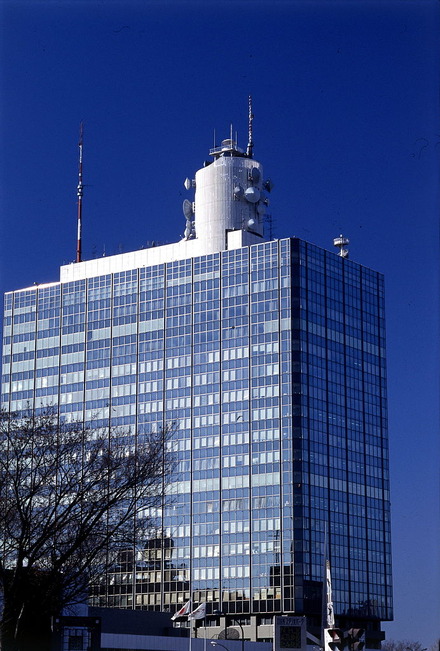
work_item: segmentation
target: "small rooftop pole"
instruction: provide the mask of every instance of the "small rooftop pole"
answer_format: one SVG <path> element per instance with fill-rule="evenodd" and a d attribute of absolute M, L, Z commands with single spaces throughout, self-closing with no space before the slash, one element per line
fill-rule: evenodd
<path fill-rule="evenodd" d="M 252 124 L 254 116 L 252 110 L 252 97 L 253 96 L 249 95 L 249 106 L 248 129 L 248 143 L 247 147 L 246 154 L 251 159 L 253 155 L 253 145 L 254 147 L 253 141 Z"/>
<path fill-rule="evenodd" d="M 82 170 L 82 162 L 83 140 L 83 122 L 80 123 L 79 146 L 79 166 L 78 179 L 77 194 L 78 200 L 77 204 L 78 208 L 77 213 L 77 238 L 76 261 L 77 263 L 82 261 L 82 201 L 83 193 Z"/>
<path fill-rule="evenodd" d="M 333 242 L 335 247 L 339 248 L 339 252 L 338 254 L 340 257 L 347 258 L 349 257 L 349 253 L 348 248 L 346 248 L 349 244 L 349 239 L 344 237 L 341 233 L 340 237 L 334 238 Z"/>

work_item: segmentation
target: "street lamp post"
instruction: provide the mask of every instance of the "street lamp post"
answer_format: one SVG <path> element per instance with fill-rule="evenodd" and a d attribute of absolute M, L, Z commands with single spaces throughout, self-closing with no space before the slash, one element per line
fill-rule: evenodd
<path fill-rule="evenodd" d="M 226 650 L 227 651 L 229 651 L 229 649 L 224 645 L 216 641 L 211 641 L 210 643 L 213 647 L 218 646 L 219 646 Z"/>

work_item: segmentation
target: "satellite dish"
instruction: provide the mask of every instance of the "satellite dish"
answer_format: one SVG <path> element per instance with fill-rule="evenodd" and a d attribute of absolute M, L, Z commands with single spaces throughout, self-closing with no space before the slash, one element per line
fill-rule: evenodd
<path fill-rule="evenodd" d="M 254 226 L 255 222 L 255 220 L 251 218 L 252 219 L 249 219 L 247 223 L 249 227 L 250 227 Z"/>
<path fill-rule="evenodd" d="M 188 190 L 192 187 L 192 183 L 190 179 L 187 177 L 184 182 L 184 187 Z"/>
<path fill-rule="evenodd" d="M 260 179 L 261 175 L 260 171 L 257 167 L 253 167 L 252 169 L 251 167 L 250 173 L 249 175 L 251 180 L 255 183 L 259 183 L 258 182 Z"/>
<path fill-rule="evenodd" d="M 187 199 L 185 199 L 182 206 L 183 212 L 187 220 L 191 220 L 193 213 L 193 206 L 192 202 Z"/>
<path fill-rule="evenodd" d="M 238 185 L 236 186 L 235 186 L 233 191 L 235 198 L 242 198 L 244 194 L 244 192 L 243 188 L 239 185 Z"/>
<path fill-rule="evenodd" d="M 260 197 L 260 193 L 258 189 L 254 187 L 249 187 L 245 192 L 245 199 L 251 203 L 256 203 L 259 201 Z"/>
<path fill-rule="evenodd" d="M 269 179 L 267 179 L 264 183 L 263 185 L 265 189 L 270 193 L 273 188 L 273 182 Z"/>
<path fill-rule="evenodd" d="M 257 206 L 257 213 L 261 215 L 265 213 L 266 209 L 266 207 L 264 203 L 259 203 Z"/>
<path fill-rule="evenodd" d="M 238 630 L 234 628 L 230 627 L 223 629 L 218 635 L 218 639 L 227 640 L 236 640 L 240 639 L 240 634 Z"/>

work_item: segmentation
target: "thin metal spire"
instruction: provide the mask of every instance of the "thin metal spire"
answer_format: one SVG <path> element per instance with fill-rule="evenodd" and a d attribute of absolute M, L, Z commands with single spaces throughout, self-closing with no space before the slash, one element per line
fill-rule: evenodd
<path fill-rule="evenodd" d="M 76 262 L 82 262 L 82 208 L 83 186 L 82 177 L 83 143 L 83 122 L 80 123 L 79 146 L 79 165 L 78 178 L 77 195 L 78 199 L 77 206 L 78 207 L 77 214 L 77 239 Z"/>
<path fill-rule="evenodd" d="M 248 143 L 247 147 L 246 154 L 251 159 L 253 155 L 253 146 L 254 148 L 253 137 L 252 124 L 254 116 L 252 110 L 252 97 L 253 96 L 249 95 L 249 106 L 248 129 Z"/>

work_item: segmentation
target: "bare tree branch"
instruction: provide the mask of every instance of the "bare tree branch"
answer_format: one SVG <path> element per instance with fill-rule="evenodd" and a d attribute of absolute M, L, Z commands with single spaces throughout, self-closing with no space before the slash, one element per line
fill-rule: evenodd
<path fill-rule="evenodd" d="M 119 430 L 84 429 L 81 423 L 67 425 L 58 423 L 55 415 L 49 410 L 37 415 L 33 412 L 18 415 L 0 411 L 0 582 L 4 603 L 2 624 L 3 639 L 13 629 L 17 638 L 26 619 L 26 582 L 34 584 L 30 593 L 34 594 L 38 580 L 52 587 L 48 600 L 50 607 L 60 610 L 66 605 L 82 598 L 89 584 L 105 574 L 118 551 L 131 548 L 156 525 L 153 519 L 144 517 L 145 509 L 151 512 L 163 504 L 167 482 L 174 464 L 171 448 L 172 426 L 133 441 L 132 436 L 126 436 Z"/>

